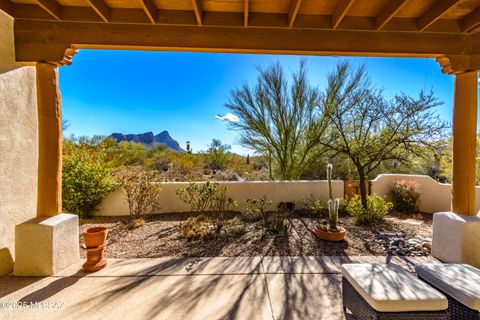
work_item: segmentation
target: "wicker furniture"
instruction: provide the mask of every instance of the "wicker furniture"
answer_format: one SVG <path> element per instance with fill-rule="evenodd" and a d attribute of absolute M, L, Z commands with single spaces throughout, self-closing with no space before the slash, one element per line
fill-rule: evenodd
<path fill-rule="evenodd" d="M 408 272 L 398 266 L 389 264 L 343 264 L 342 269 L 343 306 L 346 313 L 347 308 L 357 320 L 386 319 L 441 319 L 446 320 L 448 303 L 446 297 L 438 291 L 424 283 Z"/>
<path fill-rule="evenodd" d="M 425 264 L 414 266 L 419 277 L 443 293 L 448 299 L 448 318 L 458 320 L 462 319 L 469 320 L 480 320 L 480 270 L 465 264 Z"/>

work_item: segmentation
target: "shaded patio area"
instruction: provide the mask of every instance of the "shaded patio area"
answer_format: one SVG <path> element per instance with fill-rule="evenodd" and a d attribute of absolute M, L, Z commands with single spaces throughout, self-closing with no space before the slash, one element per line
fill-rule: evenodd
<path fill-rule="evenodd" d="M 437 262 L 433 258 L 383 257 L 366 256 L 360 257 L 276 257 L 194 258 L 111 259 L 109 267 L 93 274 L 86 274 L 80 271 L 82 261 L 55 275 L 48 277 L 21 277 L 5 276 L 0 278 L 0 318 L 5 319 L 86 319 L 117 319 L 121 318 L 152 319 L 343 319 L 341 287 L 341 264 L 357 262 L 374 263 L 395 263 L 413 273 L 414 263 Z M 10 304 L 18 302 L 19 306 L 15 307 Z"/>

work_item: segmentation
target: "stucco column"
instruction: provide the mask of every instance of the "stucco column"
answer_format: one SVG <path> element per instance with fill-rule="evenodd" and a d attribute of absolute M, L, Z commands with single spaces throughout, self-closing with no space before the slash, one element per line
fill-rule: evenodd
<path fill-rule="evenodd" d="M 37 217 L 47 217 L 56 215 L 61 212 L 62 208 L 61 190 L 62 172 L 62 131 L 61 98 L 58 80 L 58 72 L 57 67 L 49 63 L 41 63 L 36 64 L 37 81 L 36 79 L 37 93 L 38 115 L 39 152 L 38 167 L 38 189 L 37 212 Z"/>
<path fill-rule="evenodd" d="M 476 163 L 477 116 L 477 92 L 478 88 L 477 71 L 455 74 L 454 106 L 453 115 L 453 156 L 452 189 L 452 212 L 464 215 L 476 215 L 475 207 Z"/>

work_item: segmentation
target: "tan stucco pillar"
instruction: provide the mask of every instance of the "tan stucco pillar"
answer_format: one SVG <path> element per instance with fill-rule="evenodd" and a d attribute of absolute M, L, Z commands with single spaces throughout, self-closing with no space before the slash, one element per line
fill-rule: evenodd
<path fill-rule="evenodd" d="M 37 84 L 38 124 L 39 143 L 38 176 L 38 190 L 37 213 L 37 217 L 47 217 L 56 215 L 61 212 L 62 208 L 61 190 L 62 170 L 62 131 L 61 98 L 59 88 L 57 67 L 49 63 L 42 63 L 36 64 Z"/>
<path fill-rule="evenodd" d="M 477 116 L 477 95 L 478 85 L 477 72 L 473 71 L 455 75 L 454 105 L 453 116 L 453 156 L 452 189 L 452 212 L 464 215 L 476 215 L 475 207 L 476 163 Z"/>

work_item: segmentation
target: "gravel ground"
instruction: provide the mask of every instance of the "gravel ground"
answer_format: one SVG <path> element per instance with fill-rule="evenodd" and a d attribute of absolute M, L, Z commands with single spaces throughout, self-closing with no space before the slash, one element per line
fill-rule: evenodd
<path fill-rule="evenodd" d="M 227 224 L 225 233 L 212 240 L 187 241 L 180 236 L 179 229 L 180 223 L 188 217 L 188 213 L 173 213 L 169 214 L 153 215 L 148 217 L 144 226 L 132 230 L 128 228 L 126 222 L 129 217 L 95 217 L 81 221 L 80 232 L 92 226 L 105 226 L 109 228 L 109 242 L 105 252 L 106 258 L 137 258 L 171 256 L 193 256 L 197 257 L 234 256 L 319 256 L 348 255 L 352 256 L 365 255 L 387 255 L 383 247 L 375 242 L 375 234 L 382 232 L 404 232 L 407 238 L 419 235 L 426 237 L 431 237 L 432 214 L 404 215 L 392 214 L 381 224 L 374 226 L 358 226 L 353 224 L 351 217 L 342 215 L 339 220 L 339 225 L 347 229 L 348 233 L 346 240 L 338 243 L 323 241 L 316 238 L 313 231 L 317 222 L 304 213 L 295 213 L 290 215 L 288 220 L 289 232 L 287 237 L 276 237 L 272 235 L 268 235 L 262 238 L 261 224 L 241 222 L 237 219 L 231 218 Z M 80 242 L 84 241 L 80 235 Z"/>

